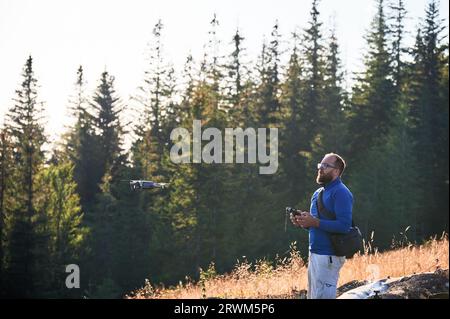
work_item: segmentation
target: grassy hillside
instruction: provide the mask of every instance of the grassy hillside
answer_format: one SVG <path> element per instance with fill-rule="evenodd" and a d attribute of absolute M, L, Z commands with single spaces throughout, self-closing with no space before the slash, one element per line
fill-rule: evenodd
<path fill-rule="evenodd" d="M 215 273 L 214 265 L 212 263 L 209 269 L 201 272 L 200 281 L 195 283 L 188 280 L 184 283 L 180 283 L 177 287 L 156 287 L 147 282 L 146 286 L 132 293 L 129 298 L 208 298 L 212 297 L 223 298 L 295 298 L 300 291 L 307 288 L 307 269 L 304 262 L 293 245 L 290 257 L 271 263 L 263 260 L 253 264 L 246 262 L 238 262 L 233 271 L 229 274 L 219 275 Z M 374 280 L 389 277 L 395 277 L 417 273 L 434 271 L 439 268 L 448 270 L 449 264 L 449 243 L 447 234 L 439 238 L 433 238 L 421 245 L 414 245 L 402 242 L 394 245 L 392 250 L 381 253 L 368 243 L 365 248 L 365 253 L 347 261 L 341 271 L 339 286 L 354 280 Z"/>

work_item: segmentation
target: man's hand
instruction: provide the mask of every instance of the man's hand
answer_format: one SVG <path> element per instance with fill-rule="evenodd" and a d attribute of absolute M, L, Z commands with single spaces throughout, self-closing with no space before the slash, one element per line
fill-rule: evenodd
<path fill-rule="evenodd" d="M 290 219 L 293 224 L 294 225 L 298 227 L 301 227 L 300 223 L 299 225 L 300 219 L 300 215 L 293 215 L 291 212 L 290 217 Z M 296 211 L 300 213 L 304 213 L 299 210 Z"/>
<path fill-rule="evenodd" d="M 309 212 L 303 211 L 298 210 L 299 214 L 296 215 L 290 214 L 290 217 L 291 221 L 295 226 L 304 228 L 315 227 L 310 225 L 311 221 L 312 218 L 314 225 L 317 223 L 317 228 L 318 226 L 318 219 L 311 216 Z"/>
<path fill-rule="evenodd" d="M 320 224 L 320 220 L 319 219 L 314 217 L 308 212 L 302 212 L 300 216 L 297 216 L 296 225 L 305 228 L 313 227 L 318 228 Z"/>

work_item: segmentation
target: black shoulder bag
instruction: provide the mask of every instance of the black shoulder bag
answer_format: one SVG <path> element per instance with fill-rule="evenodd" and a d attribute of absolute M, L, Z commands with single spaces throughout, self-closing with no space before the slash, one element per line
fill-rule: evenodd
<path fill-rule="evenodd" d="M 349 259 L 353 257 L 353 255 L 362 250 L 363 244 L 362 235 L 358 227 L 355 226 L 352 219 L 352 226 L 349 232 L 344 234 L 338 233 L 329 233 L 330 237 L 333 247 L 336 256 L 344 256 Z M 322 215 L 328 219 L 335 220 L 337 215 L 327 210 L 323 203 L 323 199 L 322 198 L 324 189 L 322 188 L 318 194 L 317 205 L 319 216 Z"/>

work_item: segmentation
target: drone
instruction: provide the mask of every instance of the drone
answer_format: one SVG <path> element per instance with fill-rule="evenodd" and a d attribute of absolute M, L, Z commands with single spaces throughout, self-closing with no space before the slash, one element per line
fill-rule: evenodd
<path fill-rule="evenodd" d="M 170 184 L 166 183 L 160 183 L 151 181 L 143 180 L 123 180 L 123 182 L 129 182 L 130 188 L 130 189 L 134 191 L 137 190 L 149 189 L 153 189 L 157 188 L 164 189 Z"/>

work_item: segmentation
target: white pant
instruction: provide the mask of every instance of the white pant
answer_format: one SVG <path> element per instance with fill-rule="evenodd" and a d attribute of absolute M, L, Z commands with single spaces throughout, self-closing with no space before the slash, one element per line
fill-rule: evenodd
<path fill-rule="evenodd" d="M 338 280 L 339 278 L 339 272 L 345 261 L 345 257 L 332 256 L 326 255 L 321 255 L 310 253 L 309 255 L 308 270 L 308 284 L 307 299 L 335 299 Z"/>

